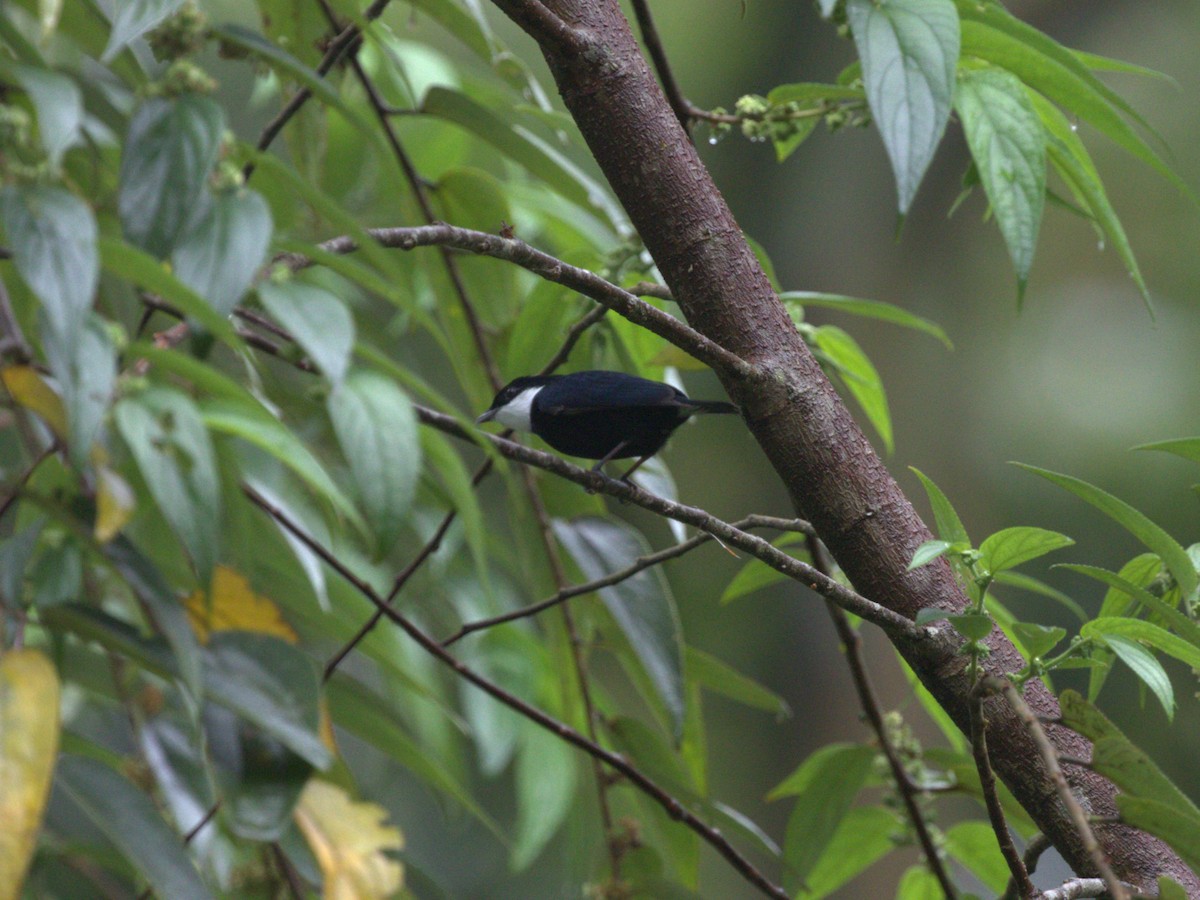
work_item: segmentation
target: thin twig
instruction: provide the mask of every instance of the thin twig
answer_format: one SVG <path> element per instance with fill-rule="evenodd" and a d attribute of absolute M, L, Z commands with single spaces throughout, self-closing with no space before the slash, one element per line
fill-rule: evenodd
<path fill-rule="evenodd" d="M 445 246 L 514 263 L 549 281 L 564 285 L 610 308 L 630 321 L 648 329 L 713 368 L 746 379 L 753 378 L 757 371 L 752 365 L 693 329 L 682 321 L 658 309 L 632 293 L 587 270 L 572 266 L 517 239 L 444 224 L 417 227 L 369 229 L 367 233 L 382 246 L 404 250 L 425 246 Z M 357 243 L 349 236 L 340 236 L 318 245 L 326 252 L 345 254 L 359 249 Z M 312 261 L 302 254 L 286 253 L 276 259 L 296 270 L 311 265 Z"/>
<path fill-rule="evenodd" d="M 538 373 L 540 375 L 550 374 L 566 362 L 578 341 L 587 330 L 604 318 L 608 311 L 606 306 L 596 306 L 587 312 L 569 328 L 564 340 L 559 349 Z"/>
<path fill-rule="evenodd" d="M 1099 878 L 1083 878 L 1064 883 L 1060 888 L 1049 890 L 1039 894 L 1037 900 L 1082 900 L 1082 898 L 1097 898 L 1103 896 L 1107 890 L 1104 880 Z"/>
<path fill-rule="evenodd" d="M 947 900 L 955 900 L 958 895 L 954 884 L 946 870 L 925 818 L 917 802 L 918 789 L 911 780 L 892 742 L 863 656 L 861 635 L 851 625 L 844 611 L 827 599 L 826 605 L 845 652 L 847 664 L 863 711 L 888 764 L 897 790 L 931 871 L 940 885 Z M 807 544 L 814 567 L 830 578 L 833 574 L 833 565 L 824 547 L 813 532 L 807 532 Z"/>
<path fill-rule="evenodd" d="M 1096 870 L 1104 881 L 1113 900 L 1129 900 L 1129 892 L 1113 871 L 1103 850 L 1090 826 L 1087 814 L 1076 799 L 1059 764 L 1058 754 L 1034 713 L 1026 703 L 1015 685 L 1010 680 L 988 676 L 981 681 L 981 688 L 994 693 L 1002 693 L 1027 728 L 1042 757 L 1048 773 Z"/>
<path fill-rule="evenodd" d="M 472 633 L 519 619 L 530 617 L 572 598 L 618 584 L 651 567 L 682 556 L 714 538 L 711 534 L 703 533 L 658 552 L 638 557 L 628 567 L 588 582 L 559 589 L 555 594 L 539 602 L 496 616 L 465 623 L 453 634 L 441 642 L 443 647 L 448 647 Z M 768 517 L 752 515 L 733 523 L 732 527 L 744 530 L 757 527 L 777 527 L 780 521 L 785 525 L 784 530 L 801 532 L 811 535 L 813 526 L 802 520 L 776 520 L 772 518 L 769 526 L 762 521 Z"/>
<path fill-rule="evenodd" d="M 1023 862 L 1027 872 L 1032 874 L 1037 868 L 1038 863 L 1042 854 L 1053 846 L 1052 842 L 1042 833 L 1038 833 L 1031 838 L 1025 848 L 1023 855 Z M 1006 895 L 1011 891 L 1006 891 Z"/>
<path fill-rule="evenodd" d="M 264 128 L 255 147 L 260 152 L 266 150 L 286 125 L 312 96 L 311 89 L 304 87 L 296 92 L 280 111 Z M 324 76 L 334 67 L 347 52 L 356 52 L 361 39 L 361 28 L 352 24 L 343 29 L 330 43 L 324 56 L 316 68 L 317 75 Z M 369 22 L 379 17 L 391 0 L 375 0 L 362 14 L 365 21 Z M 243 169 L 243 178 L 248 180 L 256 168 L 252 159 Z"/>
<path fill-rule="evenodd" d="M 969 699 L 970 736 L 974 760 L 980 779 L 981 789 L 990 823 L 1000 849 L 1021 897 L 1028 898 L 1035 896 L 1037 892 L 1014 845 L 998 795 L 995 775 L 991 766 L 986 737 L 987 723 L 983 708 L 983 695 L 977 686 Z"/>
<path fill-rule="evenodd" d="M 0 519 L 2 519 L 19 495 L 21 490 L 38 467 L 58 449 L 58 441 L 53 441 L 43 449 L 17 477 L 8 493 L 0 503 Z"/>
<path fill-rule="evenodd" d="M 432 536 L 422 547 L 405 568 L 398 573 L 386 598 L 386 603 L 390 606 L 409 579 L 440 546 L 445 535 L 457 516 L 457 509 L 451 508 L 445 515 Z M 328 681 L 341 663 L 379 622 L 383 616 L 383 612 L 377 608 L 372 615 L 348 641 L 329 659 L 324 668 L 323 680 Z M 492 470 L 494 461 L 489 458 L 484 461 L 472 476 L 471 487 L 477 486 Z"/>
<path fill-rule="evenodd" d="M 687 506 L 650 493 L 632 483 L 618 480 L 578 467 L 550 453 L 539 451 L 479 430 L 468 430 L 452 417 L 415 403 L 414 408 L 421 422 L 453 436 L 478 444 L 487 443 L 505 457 L 544 470 L 585 487 L 629 502 L 662 516 L 676 520 L 711 534 L 724 543 L 742 550 L 834 602 L 842 608 L 878 626 L 891 636 L 911 641 L 922 641 L 927 635 L 926 630 L 902 615 L 866 598 L 775 547 L 760 537 L 739 529 L 699 508 Z"/>
<path fill-rule="evenodd" d="M 11 306 L 11 301 L 5 283 L 0 279 L 0 356 L 11 356 L 20 362 L 28 362 L 33 356 L 31 348 L 25 337 Z"/>
<path fill-rule="evenodd" d="M 186 847 L 199 833 L 213 818 L 219 810 L 221 806 L 221 801 L 219 798 L 206 812 L 201 818 L 183 837 L 183 842 Z M 146 900 L 153 896 L 153 887 L 147 886 L 138 896 L 137 900 Z"/>
<path fill-rule="evenodd" d="M 767 878 L 716 829 L 706 824 L 679 801 L 621 755 L 605 749 L 579 732 L 512 694 L 478 673 L 441 647 L 438 642 L 393 608 L 365 581 L 343 564 L 339 558 L 305 532 L 280 509 L 244 483 L 242 489 L 247 497 L 319 557 L 429 654 L 463 678 L 504 705 L 558 737 L 601 761 L 618 772 L 633 785 L 662 806 L 669 817 L 681 822 L 709 844 L 752 884 L 768 896 L 786 900 L 788 893 Z"/>
<path fill-rule="evenodd" d="M 632 0 L 632 6 L 642 37 L 650 56 L 664 93 L 671 107 L 684 130 L 690 135 L 692 120 L 690 113 L 691 106 L 685 98 L 674 76 L 651 14 L 647 0 Z"/>

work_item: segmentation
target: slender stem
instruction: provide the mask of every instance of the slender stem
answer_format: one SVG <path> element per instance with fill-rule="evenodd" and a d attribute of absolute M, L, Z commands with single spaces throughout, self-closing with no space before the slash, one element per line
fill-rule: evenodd
<path fill-rule="evenodd" d="M 19 495 L 21 490 L 38 467 L 58 449 L 57 441 L 52 441 L 50 445 L 44 448 L 17 477 L 11 488 L 0 503 L 0 519 L 2 519 Z"/>
<path fill-rule="evenodd" d="M 1085 849 L 1106 885 L 1112 900 L 1129 900 L 1129 892 L 1113 871 L 1103 850 L 1090 825 L 1087 814 L 1076 799 L 1061 769 L 1057 752 L 1035 714 L 1013 684 L 1006 679 L 989 676 L 982 680 L 981 689 L 991 692 L 1003 694 L 1029 732 L 1042 757 L 1050 778 L 1082 841 Z"/>
<path fill-rule="evenodd" d="M 862 639 L 858 631 L 852 627 L 845 612 L 827 599 L 826 605 L 845 652 L 847 664 L 864 713 L 888 764 L 892 777 L 930 869 L 941 887 L 947 900 L 957 900 L 956 888 L 945 867 L 927 823 L 917 801 L 918 790 L 910 778 L 890 737 L 862 652 Z M 806 541 L 813 564 L 822 574 L 832 577 L 833 566 L 824 547 L 814 533 L 808 533 Z"/>
<path fill-rule="evenodd" d="M 771 882 L 718 831 L 705 823 L 679 801 L 620 754 L 605 749 L 579 732 L 505 690 L 462 662 L 443 648 L 438 642 L 393 608 L 365 581 L 343 564 L 339 558 L 305 532 L 280 509 L 246 484 L 241 489 L 251 501 L 311 550 L 429 654 L 465 680 L 524 717 L 609 766 L 662 806 L 668 816 L 682 823 L 709 844 L 752 884 L 766 895 L 784 900 L 790 896 L 781 887 Z"/>
<path fill-rule="evenodd" d="M 692 121 L 691 106 L 685 98 L 674 76 L 651 14 L 647 0 L 632 0 L 632 6 L 642 37 L 650 56 L 664 93 L 672 109 L 675 113 L 685 131 L 690 133 L 690 128 Z"/>
<path fill-rule="evenodd" d="M 465 623 L 453 634 L 441 642 L 444 647 L 448 647 L 470 634 L 502 624 L 524 618 L 532 617 L 569 599 L 615 585 L 632 577 L 645 569 L 682 556 L 699 546 L 713 539 L 712 535 L 703 532 L 687 540 L 658 552 L 638 557 L 628 567 L 585 583 L 561 588 L 553 595 L 539 602 L 500 615 Z M 782 521 L 783 530 L 811 533 L 811 525 L 801 520 L 771 520 L 772 524 L 766 525 L 762 520 L 768 517 L 749 516 L 732 524 L 734 528 L 745 529 L 756 527 L 779 527 Z"/>
<path fill-rule="evenodd" d="M 983 695 L 976 689 L 969 700 L 970 734 L 973 756 L 980 779 L 982 792 L 990 823 L 1003 856 L 1021 896 L 1025 898 L 1034 897 L 1037 893 L 1012 840 L 998 796 L 995 777 L 988 754 L 986 734 L 987 724 L 983 708 Z"/>

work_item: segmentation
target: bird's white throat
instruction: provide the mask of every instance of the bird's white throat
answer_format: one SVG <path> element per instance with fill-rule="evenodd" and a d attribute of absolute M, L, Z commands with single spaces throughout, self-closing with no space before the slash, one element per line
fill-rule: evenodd
<path fill-rule="evenodd" d="M 530 431 L 532 427 L 531 416 L 531 410 L 534 399 L 544 386 L 539 385 L 525 389 L 496 412 L 494 419 L 507 427 L 520 431 Z"/>

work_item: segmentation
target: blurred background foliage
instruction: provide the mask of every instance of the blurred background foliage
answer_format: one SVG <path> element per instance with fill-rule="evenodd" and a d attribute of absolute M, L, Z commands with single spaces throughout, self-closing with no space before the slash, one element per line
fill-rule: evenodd
<path fill-rule="evenodd" d="M 1161 177 L 1081 127 L 1140 262 L 1155 306 L 1152 318 L 1117 256 L 1074 214 L 1049 206 L 1021 310 L 1008 256 L 978 190 L 948 218 L 969 159 L 955 120 L 898 234 L 893 175 L 875 129 L 816 130 L 782 165 L 770 147 L 731 134 L 710 145 L 703 125 L 696 132 L 703 156 L 744 230 L 766 249 L 782 287 L 886 300 L 941 324 L 955 349 L 914 331 L 813 309 L 807 321 L 847 327 L 874 363 L 888 392 L 895 443 L 887 464 L 920 509 L 926 508 L 913 465 L 939 483 L 976 537 L 1018 523 L 1068 533 L 1078 544 L 1051 559 L 1117 568 L 1142 549 L 1129 535 L 1068 494 L 1007 464 L 1013 459 L 1081 477 L 1131 502 L 1187 545 L 1196 536 L 1195 466 L 1166 455 L 1128 452 L 1133 445 L 1196 434 L 1200 406 L 1197 211 Z M 394 629 L 378 629 L 363 646 L 366 657 L 392 661 L 378 681 L 362 658 L 347 667 L 406 711 L 391 738 L 411 734 L 468 788 L 487 813 L 470 816 L 361 737 L 381 724 L 340 729 L 337 743 L 362 797 L 382 805 L 404 836 L 408 886 L 418 896 L 515 898 L 569 896 L 595 871 L 595 859 L 574 853 L 599 838 L 590 769 L 559 758 L 562 747 L 538 745 L 525 758 L 552 760 L 539 772 L 508 766 L 519 744 L 541 738 L 442 678 Z M 717 599 L 743 563 L 711 545 L 666 568 L 688 643 L 748 673 L 786 700 L 792 715 L 784 720 L 710 694 L 704 697 L 709 796 L 727 799 L 780 840 L 790 809 L 764 798 L 801 760 L 826 743 L 866 737 L 834 630 L 816 598 L 785 584 L 722 607 Z M 438 217 L 490 232 L 511 221 L 520 236 L 572 262 L 631 282 L 641 275 L 620 253 L 613 223 L 522 178 L 516 165 L 454 125 L 449 105 L 440 119 L 405 115 L 393 119 L 417 170 L 433 183 Z M 832 81 L 855 53 L 807 3 L 655 4 L 658 26 L 684 94 L 700 107 L 732 107 L 738 97 L 795 81 Z M 359 227 L 417 224 L 421 214 L 387 155 L 347 122 L 310 104 L 286 129 L 280 146 L 300 178 L 266 162 L 249 182 L 269 203 L 276 230 L 299 246 Z M 1176 81 L 1105 76 L 1164 137 L 1183 182 L 1200 185 L 1195 102 L 1200 83 L 1194 50 L 1200 15 L 1193 3 L 1010 3 L 1012 12 L 1067 45 L 1153 67 Z M 483 410 L 491 396 L 461 319 L 436 304 L 446 286 L 432 250 L 372 260 L 397 293 L 391 306 L 327 270 L 300 279 L 338 295 L 353 312 L 356 329 L 406 370 L 381 368 L 423 401 L 440 394 L 465 414 Z M 515 105 L 550 138 L 563 121 L 520 101 L 526 66 L 544 89 L 551 84 L 533 44 L 489 8 L 488 20 L 515 54 L 493 72 L 414 3 L 389 10 L 390 59 L 373 44 L 360 57 L 393 104 L 405 106 L 437 84 L 463 87 L 482 107 L 502 116 Z M 540 598 L 552 590 L 516 479 L 490 479 L 479 492 L 496 575 L 485 585 L 471 574 L 471 534 L 455 528 L 402 601 L 439 633 L 459 618 Z M 314 580 L 289 560 L 285 539 L 223 484 L 222 559 L 285 606 L 301 642 L 318 657 L 351 634 L 370 608 L 335 577 Z M 433 529 L 466 473 L 443 437 L 422 431 L 421 448 L 438 473 L 416 485 L 414 516 L 394 524 L 369 516 L 376 535 L 399 535 L 395 548 L 329 532 L 316 503 L 281 485 L 279 461 L 220 437 L 214 450 L 227 476 L 232 466 L 281 491 L 316 535 L 384 583 Z M 752 512 L 788 516 L 792 511 L 764 457 L 737 421 L 707 421 L 683 430 L 664 455 L 682 500 L 730 520 Z M 588 307 L 497 260 L 459 258 L 488 326 L 506 327 L 495 350 L 504 379 L 538 368 L 558 342 L 543 342 Z M 1194 763 L 1200 712 L 1188 696 L 1168 729 L 1162 709 L 1119 670 L 1106 687 L 1104 708 L 1192 797 L 1200 794 Z M 326 390 L 285 364 L 260 358 L 248 380 L 294 423 L 344 491 L 357 497 L 352 451 L 322 411 Z M 279 106 L 278 78 L 209 46 L 196 60 L 217 81 L 216 97 L 237 139 L 252 143 Z M 545 672 L 545 653 L 563 653 L 561 626 L 550 623 L 549 649 L 518 628 L 475 662 L 509 685 Z M 554 836 L 539 834 L 536 817 L 513 798 L 548 777 L 576 778 L 580 808 Z M 886 641 L 866 628 L 868 655 L 886 709 L 898 705 L 923 741 L 940 741 L 912 700 Z M 131 532 L 177 588 L 189 582 L 188 564 L 161 518 L 141 507 Z M 117 754 L 133 750 L 118 704 L 98 708 L 68 695 L 74 730 Z M 642 336 L 615 320 L 587 336 L 575 359 L 596 366 L 627 368 Z M 296 16 L 271 22 L 272 37 L 310 66 L 321 56 L 303 37 L 325 30 L 313 3 Z M 918 853 L 905 847 L 836 897 L 887 896 Z M 707 850 L 700 855 L 702 896 L 735 898 L 754 894 Z M 615 653 L 595 657 L 611 703 L 644 710 Z M 541 479 L 549 507 L 560 516 L 600 511 L 601 502 L 553 479 Z M 115 149 L 101 145 L 98 168 L 72 158 L 71 177 L 103 196 L 114 189 Z M 131 332 L 142 310 L 111 269 L 103 277 L 107 313 Z M 1096 612 L 1103 591 L 1080 577 L 1038 565 L 1031 570 Z M 1018 618 L 1072 626 L 1064 611 L 1024 595 L 1005 594 Z M 252 4 L 217 0 L 202 4 L 214 22 L 260 27 Z M 660 547 L 674 540 L 664 522 L 635 509 L 611 509 Z M 166 725 L 142 740 L 173 748 L 186 769 L 189 734 Z M 317 196 L 296 197 L 305 181 L 336 199 L 347 219 L 313 213 Z M 64 5 L 64 29 L 85 35 L 92 4 Z M 60 826 L 78 812 L 61 790 L 52 797 L 48 822 Z M 950 800 L 939 807 L 942 826 L 976 814 L 972 804 Z M 112 89 L 109 126 L 118 131 L 133 97 Z M 690 394 L 719 397 L 714 377 L 685 372 Z M 555 686 L 525 684 L 526 692 L 569 707 Z M 472 746 L 460 738 L 461 715 L 490 740 Z M 35 483 L 46 494 L 71 480 L 57 468 Z M 344 683 L 339 708 L 371 706 Z M 513 836 L 532 856 L 510 872 Z M 4 435 L 5 473 L 13 473 L 16 437 Z M 88 841 L 90 826 L 80 821 L 62 831 L 72 840 Z M 419 325 L 432 314 L 445 334 L 441 344 Z M 234 727 L 215 713 L 204 725 L 220 736 Z M 1055 687 L 1084 686 L 1087 674 L 1064 673 Z M 57 877 L 42 866 L 35 882 L 51 894 Z M 79 48 L 58 47 L 64 67 L 79 63 Z M 1045 863 L 1038 882 L 1053 883 L 1066 873 Z M 145 50 L 113 63 L 136 73 Z M 96 29 L 86 52 L 99 57 L 106 33 Z M 351 109 L 369 114 L 345 75 Z M 599 178 L 578 146 L 573 164 Z M 307 860 L 291 829 L 285 849 Z M 111 211 L 100 232 L 116 230 Z"/>

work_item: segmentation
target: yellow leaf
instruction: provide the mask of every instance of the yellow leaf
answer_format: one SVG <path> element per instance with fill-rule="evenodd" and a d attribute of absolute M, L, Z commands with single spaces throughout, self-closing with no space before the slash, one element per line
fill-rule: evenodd
<path fill-rule="evenodd" d="M 383 851 L 403 849 L 403 838 L 398 828 L 382 825 L 387 814 L 383 808 L 375 804 L 351 800 L 341 788 L 319 779 L 311 779 L 304 788 L 294 813 L 295 819 L 323 873 L 323 900 L 384 900 L 403 886 L 403 866 Z"/>
<path fill-rule="evenodd" d="M 132 517 L 136 504 L 134 492 L 127 483 L 119 474 L 105 466 L 99 466 L 97 470 L 96 518 L 94 526 L 94 536 L 99 543 L 104 544 L 116 537 Z"/>
<path fill-rule="evenodd" d="M 201 642 L 206 642 L 213 631 L 239 630 L 274 635 L 292 643 L 298 643 L 298 635 L 283 618 L 277 606 L 269 599 L 254 592 L 246 578 L 236 571 L 225 566 L 216 566 L 211 583 L 211 600 L 201 591 L 195 591 L 185 601 L 189 619 Z"/>
<path fill-rule="evenodd" d="M 34 849 L 47 798 L 56 757 L 59 735 L 59 681 L 54 667 L 41 652 L 29 648 L 7 652 L 0 660 L 0 824 L 0 900 L 12 900 L 20 896 L 22 883 Z"/>
<path fill-rule="evenodd" d="M 9 393 L 18 404 L 32 411 L 45 421 L 57 438 L 65 440 L 68 434 L 65 410 L 60 397 L 39 374 L 34 368 L 24 365 L 13 365 L 0 370 L 0 377 Z"/>

